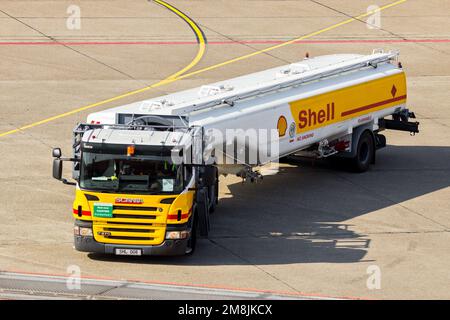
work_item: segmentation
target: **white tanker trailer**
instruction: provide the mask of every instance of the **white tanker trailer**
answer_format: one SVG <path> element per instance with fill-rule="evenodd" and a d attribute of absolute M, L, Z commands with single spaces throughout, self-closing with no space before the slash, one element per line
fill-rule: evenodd
<path fill-rule="evenodd" d="M 396 52 L 375 51 L 370 55 L 343 54 L 322 56 L 224 81 L 90 114 L 86 124 L 79 124 L 74 131 L 74 154 L 72 158 L 61 158 L 61 150 L 57 148 L 53 151 L 54 161 L 53 177 L 66 183 L 71 183 L 62 178 L 62 161 L 74 161 L 73 176 L 76 187 L 76 198 L 73 205 L 73 213 L 75 220 L 75 248 L 81 251 L 131 255 L 159 254 L 164 255 L 192 253 L 195 248 L 197 233 L 206 237 L 209 230 L 209 213 L 213 211 L 218 201 L 218 175 L 234 173 L 251 182 L 261 177 L 255 167 L 274 162 L 285 156 L 296 155 L 324 158 L 332 156 L 347 158 L 357 172 L 366 171 L 375 160 L 376 150 L 386 145 L 386 138 L 378 133 L 386 128 L 418 133 L 418 123 L 408 121 L 415 116 L 406 107 L 406 78 Z"/>

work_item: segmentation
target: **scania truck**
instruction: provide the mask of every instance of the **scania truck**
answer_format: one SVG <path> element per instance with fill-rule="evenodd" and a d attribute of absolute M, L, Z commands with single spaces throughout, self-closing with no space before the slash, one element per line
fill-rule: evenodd
<path fill-rule="evenodd" d="M 306 58 L 299 62 L 191 89 L 90 114 L 86 123 L 77 124 L 73 132 L 73 155 L 69 158 L 63 157 L 60 148 L 53 149 L 53 177 L 67 184 L 76 185 L 76 192 L 73 207 L 75 249 L 85 252 L 96 252 L 120 255 L 174 255 L 193 254 L 198 236 L 207 236 L 209 232 L 209 216 L 218 203 L 218 180 L 221 175 L 236 174 L 246 181 L 257 181 L 262 178 L 258 168 L 293 155 L 320 158 L 344 158 L 356 172 L 364 172 L 374 163 L 377 150 L 387 145 L 381 131 L 388 129 L 417 133 L 419 124 L 408 119 L 416 117 L 406 107 L 407 91 L 406 76 L 398 57 L 398 52 L 375 50 L 370 55 L 340 54 Z M 62 177 L 64 161 L 72 161 L 72 182 Z"/>

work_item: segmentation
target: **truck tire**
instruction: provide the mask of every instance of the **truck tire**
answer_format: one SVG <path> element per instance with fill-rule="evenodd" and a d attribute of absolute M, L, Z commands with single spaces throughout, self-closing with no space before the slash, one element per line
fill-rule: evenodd
<path fill-rule="evenodd" d="M 197 198 L 197 213 L 198 223 L 199 235 L 202 237 L 207 237 L 209 232 L 210 225 L 209 218 L 209 210 L 208 197 L 207 188 L 203 188 L 199 190 L 198 189 L 196 200 Z"/>
<path fill-rule="evenodd" d="M 216 208 L 215 191 L 215 186 L 213 186 L 211 187 L 211 191 L 210 193 L 212 196 L 211 200 L 209 204 L 209 212 L 210 214 L 214 213 L 214 212 Z"/>
<path fill-rule="evenodd" d="M 188 241 L 185 253 L 187 255 L 193 255 L 195 251 L 197 243 L 198 224 L 197 213 L 196 211 L 192 216 L 190 221 L 191 225 L 191 232 L 190 237 Z"/>
<path fill-rule="evenodd" d="M 371 131 L 366 130 L 360 136 L 357 144 L 356 155 L 351 161 L 353 171 L 360 173 L 364 172 L 368 170 L 375 157 L 375 146 Z"/>
<path fill-rule="evenodd" d="M 216 177 L 214 185 L 211 188 L 210 206 L 209 211 L 210 214 L 214 213 L 218 204 L 219 189 L 218 170 L 216 170 Z"/>

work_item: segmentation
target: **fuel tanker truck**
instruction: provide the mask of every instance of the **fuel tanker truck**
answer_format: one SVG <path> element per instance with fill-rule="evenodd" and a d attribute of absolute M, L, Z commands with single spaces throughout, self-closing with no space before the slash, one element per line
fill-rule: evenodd
<path fill-rule="evenodd" d="M 246 181 L 256 182 L 261 179 L 260 167 L 277 165 L 279 159 L 294 155 L 318 158 L 342 158 L 357 172 L 364 172 L 374 163 L 377 150 L 386 145 L 386 139 L 380 132 L 386 129 L 399 130 L 414 133 L 418 132 L 418 122 L 409 121 L 414 115 L 406 106 L 407 90 L 405 74 L 398 59 L 398 52 L 375 50 L 370 55 L 340 54 L 306 58 L 299 62 L 191 89 L 90 114 L 86 123 L 77 124 L 73 132 L 73 153 L 71 158 L 63 158 L 60 147 L 53 149 L 53 177 L 67 184 L 76 185 L 76 191 L 73 206 L 75 248 L 80 251 L 106 253 L 118 255 L 174 255 L 193 254 L 198 236 L 207 237 L 210 229 L 209 215 L 218 205 L 218 180 L 221 175 L 234 174 Z M 72 161 L 72 182 L 62 177 L 63 161 Z"/>

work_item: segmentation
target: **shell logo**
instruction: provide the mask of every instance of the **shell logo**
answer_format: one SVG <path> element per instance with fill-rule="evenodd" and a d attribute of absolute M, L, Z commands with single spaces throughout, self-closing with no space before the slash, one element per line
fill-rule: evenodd
<path fill-rule="evenodd" d="M 284 116 L 280 116 L 278 120 L 277 127 L 279 133 L 279 137 L 281 137 L 285 136 L 287 128 L 287 121 L 285 117 Z"/>

